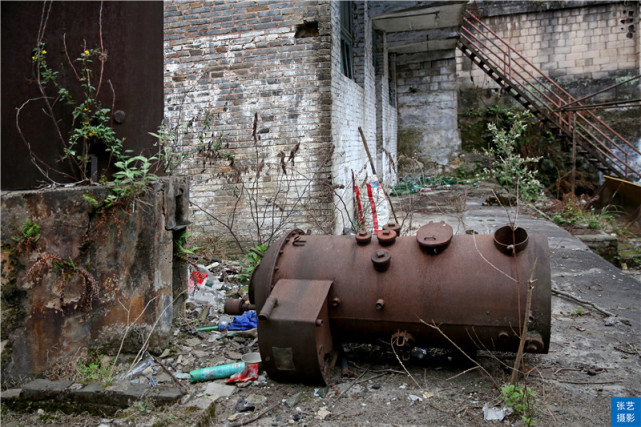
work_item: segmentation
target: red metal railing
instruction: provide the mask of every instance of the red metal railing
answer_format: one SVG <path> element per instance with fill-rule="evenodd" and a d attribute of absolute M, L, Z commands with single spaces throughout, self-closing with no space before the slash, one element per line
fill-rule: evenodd
<path fill-rule="evenodd" d="M 614 173 L 624 178 L 641 178 L 641 173 L 630 165 L 629 156 L 633 153 L 641 154 L 638 148 L 624 138 L 591 112 L 566 110 L 564 106 L 571 104 L 575 107 L 581 107 L 580 103 L 566 91 L 513 48 L 478 18 L 466 11 L 459 39 L 461 49 L 473 59 L 477 57 L 479 66 L 484 64 L 489 68 L 484 70 L 503 86 L 514 91 L 513 95 L 522 97 L 527 103 L 528 108 L 540 114 L 555 124 L 567 135 L 572 137 L 575 132 L 576 142 L 593 154 L 598 153 L 599 160 Z"/>

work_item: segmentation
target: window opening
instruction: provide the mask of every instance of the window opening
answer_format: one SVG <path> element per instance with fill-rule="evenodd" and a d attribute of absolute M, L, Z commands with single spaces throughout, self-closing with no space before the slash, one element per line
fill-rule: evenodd
<path fill-rule="evenodd" d="M 340 5 L 341 31 L 341 66 L 343 74 L 353 80 L 353 42 L 354 44 L 353 35 L 353 6 L 351 1 L 343 1 L 339 3 Z"/>

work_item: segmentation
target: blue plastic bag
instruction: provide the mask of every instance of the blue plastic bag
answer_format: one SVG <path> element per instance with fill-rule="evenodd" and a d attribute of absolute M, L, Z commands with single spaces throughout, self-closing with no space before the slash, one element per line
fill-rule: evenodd
<path fill-rule="evenodd" d="M 252 329 L 257 327 L 257 316 L 255 311 L 246 311 L 245 313 L 239 316 L 235 316 L 233 321 L 228 324 L 225 328 L 219 327 L 220 330 L 236 331 L 247 330 Z"/>

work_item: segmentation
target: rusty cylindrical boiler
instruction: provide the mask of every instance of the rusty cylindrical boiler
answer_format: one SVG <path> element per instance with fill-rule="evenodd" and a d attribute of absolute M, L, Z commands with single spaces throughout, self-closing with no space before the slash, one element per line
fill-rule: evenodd
<path fill-rule="evenodd" d="M 523 228 L 502 227 L 492 235 L 454 235 L 449 224 L 431 222 L 418 230 L 416 236 L 398 237 L 392 226 L 373 236 L 364 231 L 354 236 L 313 236 L 298 230 L 292 231 L 269 247 L 250 281 L 249 302 L 229 300 L 224 307 L 227 313 L 236 314 L 250 308 L 257 310 L 259 346 L 263 365 L 272 379 L 286 381 L 327 383 L 336 360 L 338 344 L 348 342 L 388 343 L 405 356 L 414 347 L 452 347 L 444 334 L 461 348 L 469 350 L 479 349 L 517 352 L 521 325 L 527 320 L 526 352 L 548 353 L 550 335 L 551 287 L 548 244 L 545 235 L 529 235 Z M 533 286 L 529 313 L 525 314 L 529 284 Z M 442 333 L 424 323 L 438 326 Z"/>

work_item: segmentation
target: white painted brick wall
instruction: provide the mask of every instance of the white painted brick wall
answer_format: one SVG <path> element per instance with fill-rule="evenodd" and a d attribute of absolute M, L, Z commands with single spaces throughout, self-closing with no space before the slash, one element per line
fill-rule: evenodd
<path fill-rule="evenodd" d="M 332 125 L 331 134 L 334 147 L 332 173 L 334 184 L 345 187 L 335 197 L 336 206 L 346 205 L 348 213 L 344 212 L 337 213 L 334 233 L 340 233 L 346 227 L 351 227 L 347 220 L 353 219 L 353 202 L 352 171 L 358 184 L 367 176 L 372 177 L 372 170 L 357 128 L 362 127 L 371 154 L 375 162 L 378 154 L 376 147 L 376 103 L 375 74 L 372 55 L 372 26 L 366 10 L 360 10 L 355 14 L 355 18 L 364 20 L 365 36 L 360 50 L 365 56 L 359 62 L 364 66 L 354 69 L 355 73 L 362 72 L 362 76 L 355 76 L 356 81 L 362 81 L 362 86 L 341 73 L 340 42 L 340 12 L 338 2 L 332 2 L 331 14 L 333 41 L 331 74 L 332 78 L 331 92 L 332 98 Z M 392 147 L 394 143 L 391 138 L 388 146 Z M 359 50 L 355 44 L 355 56 Z M 363 7 L 367 7 L 366 2 Z"/>

